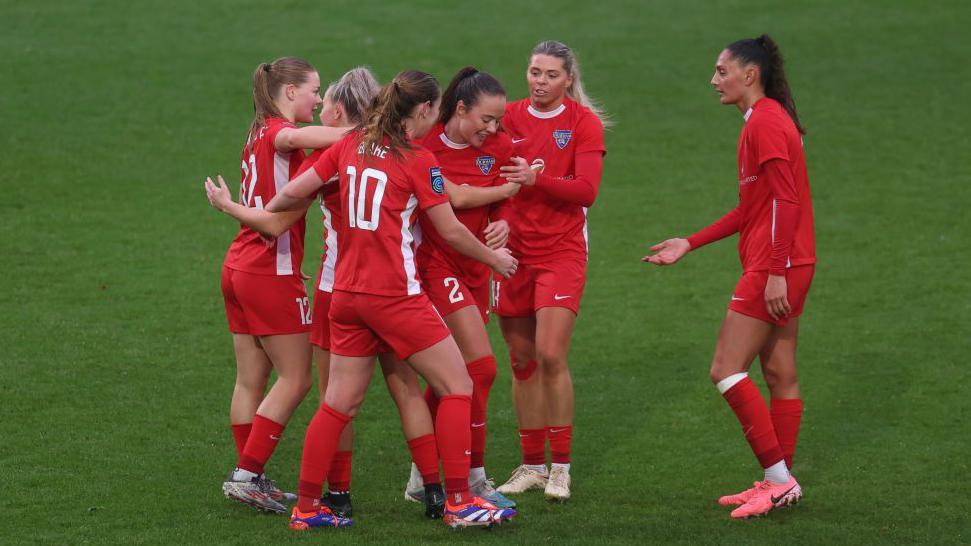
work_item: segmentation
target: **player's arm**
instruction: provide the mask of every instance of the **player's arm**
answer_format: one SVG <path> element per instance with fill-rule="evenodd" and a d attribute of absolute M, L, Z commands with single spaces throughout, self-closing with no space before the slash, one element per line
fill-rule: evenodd
<path fill-rule="evenodd" d="M 271 200 L 265 207 L 266 211 L 272 212 L 295 211 L 305 211 L 312 201 L 312 197 L 320 190 L 324 183 L 313 168 L 306 171 L 286 184 Z"/>
<path fill-rule="evenodd" d="M 574 178 L 553 177 L 532 169 L 525 159 L 518 157 L 511 158 L 512 165 L 500 167 L 502 177 L 511 182 L 529 186 L 533 186 L 556 199 L 584 207 L 592 206 L 596 198 L 601 180 L 603 167 L 603 151 L 589 151 L 576 154 L 575 160 Z"/>
<path fill-rule="evenodd" d="M 670 265 L 675 263 L 690 251 L 724 238 L 729 236 L 739 231 L 742 216 L 740 207 L 736 207 L 707 227 L 686 238 L 673 238 L 654 245 L 649 249 L 656 253 L 645 257 L 641 261 L 652 263 L 656 265 Z"/>
<path fill-rule="evenodd" d="M 497 273 L 507 278 L 515 273 L 518 263 L 508 250 L 504 248 L 493 250 L 482 243 L 456 218 L 451 206 L 444 206 L 445 202 L 426 209 L 424 211 L 436 230 L 447 243 L 459 253 L 488 265 Z"/>
<path fill-rule="evenodd" d="M 762 165 L 763 176 L 768 184 L 773 204 L 773 226 L 771 246 L 769 275 L 764 295 L 768 312 L 776 319 L 787 316 L 791 309 L 787 299 L 787 285 L 785 275 L 794 239 L 800 211 L 798 195 L 794 178 L 787 162 L 782 159 L 771 159 Z"/>
<path fill-rule="evenodd" d="M 286 184 L 264 208 L 269 211 L 274 212 L 304 210 L 309 206 L 309 202 L 325 183 L 325 181 L 330 181 L 337 173 L 337 160 L 341 150 L 341 146 L 330 146 L 317 160 L 311 167 Z"/>
<path fill-rule="evenodd" d="M 479 187 L 468 185 L 456 184 L 445 178 L 445 187 L 450 203 L 454 209 L 466 209 L 489 205 L 510 198 L 518 192 L 521 185 L 509 182 L 497 186 Z"/>
<path fill-rule="evenodd" d="M 353 127 L 333 127 L 312 125 L 298 128 L 292 127 L 281 129 L 274 138 L 274 146 L 277 151 L 286 152 L 294 150 L 317 149 L 328 147 L 341 140 Z"/>
<path fill-rule="evenodd" d="M 297 221 L 305 215 L 307 209 L 296 210 L 276 213 L 245 206 L 233 200 L 229 189 L 220 174 L 215 184 L 211 178 L 207 178 L 205 185 L 207 196 L 212 206 L 243 224 L 255 230 L 265 237 L 272 238 L 278 237 Z"/>

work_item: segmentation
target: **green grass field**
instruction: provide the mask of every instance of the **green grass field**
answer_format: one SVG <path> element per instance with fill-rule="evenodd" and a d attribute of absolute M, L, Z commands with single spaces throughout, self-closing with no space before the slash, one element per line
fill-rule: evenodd
<path fill-rule="evenodd" d="M 0 544 L 104 544 L 445 543 L 886 543 L 971 544 L 969 467 L 971 404 L 971 329 L 969 108 L 971 11 L 964 2 L 701 2 L 559 2 L 548 4 L 410 2 L 240 2 L 0 2 L 0 143 L 0 271 L 6 279 L 0 302 Z M 602 191 L 590 214 L 591 250 L 588 287 L 571 355 L 578 409 L 574 447 L 574 500 L 565 506 L 549 506 L 538 493 L 523 497 L 519 521 L 491 532 L 455 532 L 421 518 L 418 506 L 400 500 L 409 462 L 392 404 L 379 377 L 358 420 L 354 484 L 358 527 L 338 535 L 290 533 L 281 517 L 261 515 L 221 498 L 220 482 L 235 460 L 227 419 L 235 365 L 219 292 L 219 269 L 236 226 L 207 206 L 201 182 L 220 171 L 237 183 L 239 150 L 251 117 L 250 74 L 257 63 L 287 54 L 305 56 L 329 82 L 354 65 L 369 64 L 384 82 L 404 67 L 428 70 L 446 82 L 459 67 L 472 63 L 504 80 L 512 98 L 525 96 L 524 64 L 531 45 L 551 36 L 579 51 L 586 86 L 614 116 Z M 802 325 L 800 364 L 806 410 L 795 471 L 807 492 L 803 504 L 760 520 L 735 523 L 713 500 L 760 475 L 733 416 L 708 381 L 707 370 L 720 320 L 739 270 L 733 242 L 725 241 L 665 270 L 639 263 L 649 243 L 697 229 L 733 206 L 737 196 L 735 145 L 741 122 L 738 111 L 720 106 L 708 83 L 716 54 L 730 41 L 766 31 L 780 42 L 802 119 L 816 214 L 818 270 Z M 494 323 L 491 328 L 501 371 L 491 402 L 487 466 L 499 482 L 518 464 L 518 441 L 510 402 L 506 352 Z M 268 469 L 273 478 L 295 489 L 303 432 L 316 403 L 313 394 L 297 412 Z M 319 218 L 310 220 L 306 271 L 313 271 L 319 246 Z"/>

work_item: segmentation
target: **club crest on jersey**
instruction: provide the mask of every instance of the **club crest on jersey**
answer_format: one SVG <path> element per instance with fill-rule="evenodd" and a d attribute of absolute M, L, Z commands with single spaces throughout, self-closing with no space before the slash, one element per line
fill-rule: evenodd
<path fill-rule="evenodd" d="M 483 174 L 488 174 L 495 163 L 495 158 L 492 156 L 481 156 L 476 159 L 476 163 L 479 168 Z"/>
<path fill-rule="evenodd" d="M 444 183 L 444 179 L 441 173 L 441 169 L 438 167 L 430 167 L 430 180 L 431 186 L 434 192 L 438 194 L 443 194 L 445 190 Z"/>
<path fill-rule="evenodd" d="M 572 130 L 558 130 L 553 130 L 553 137 L 556 144 L 561 150 L 565 148 L 568 144 L 572 136 Z"/>

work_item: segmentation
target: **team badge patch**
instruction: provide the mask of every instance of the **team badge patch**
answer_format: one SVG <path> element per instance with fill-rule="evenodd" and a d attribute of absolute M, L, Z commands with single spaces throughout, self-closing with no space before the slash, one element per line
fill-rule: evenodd
<path fill-rule="evenodd" d="M 492 156 L 481 156 L 476 159 L 476 163 L 479 168 L 483 174 L 488 174 L 495 163 L 495 158 Z"/>
<path fill-rule="evenodd" d="M 569 142 L 572 136 L 572 130 L 553 130 L 553 137 L 556 144 L 561 150 L 565 148 Z"/>
<path fill-rule="evenodd" d="M 434 192 L 438 194 L 444 194 L 445 189 L 444 184 L 444 179 L 441 173 L 441 169 L 438 167 L 430 167 L 430 180 L 431 186 Z"/>

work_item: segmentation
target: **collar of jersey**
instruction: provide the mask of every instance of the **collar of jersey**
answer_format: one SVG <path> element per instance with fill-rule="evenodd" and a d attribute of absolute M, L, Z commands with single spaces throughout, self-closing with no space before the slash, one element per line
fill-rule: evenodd
<path fill-rule="evenodd" d="M 457 143 L 448 138 L 444 130 L 440 134 L 440 139 L 447 147 L 458 150 L 467 148 L 470 144 L 463 144 Z"/>
<path fill-rule="evenodd" d="M 552 111 L 544 112 L 537 110 L 530 105 L 527 106 L 528 112 L 533 116 L 537 118 L 544 119 L 548 119 L 553 118 L 557 116 L 566 110 L 566 105 L 565 101 L 558 107 Z"/>

